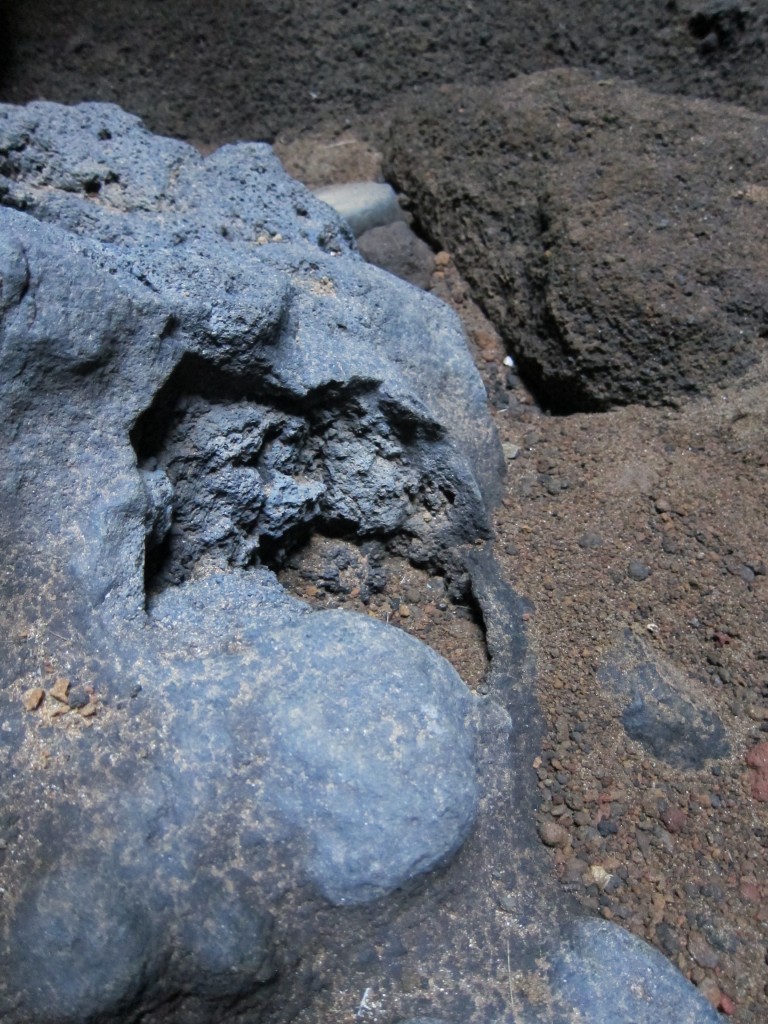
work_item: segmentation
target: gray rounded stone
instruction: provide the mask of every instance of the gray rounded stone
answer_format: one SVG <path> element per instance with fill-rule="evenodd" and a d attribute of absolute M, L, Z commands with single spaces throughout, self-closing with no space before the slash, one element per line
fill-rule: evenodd
<path fill-rule="evenodd" d="M 301 617 L 259 643 L 280 671 L 259 704 L 269 738 L 271 763 L 267 799 L 307 842 L 306 868 L 321 893 L 333 903 L 362 903 L 381 896 L 421 875 L 452 855 L 465 838 L 476 814 L 478 797 L 474 765 L 473 696 L 449 664 L 418 641 L 376 621 L 337 611 Z"/>
<path fill-rule="evenodd" d="M 578 1011 L 589 1024 L 657 1024 L 668 1021 L 678 1024 L 716 1024 L 720 1017 L 701 993 L 658 951 L 623 929 L 609 922 L 583 919 L 573 926 L 569 942 L 554 956 L 552 971 L 553 987 L 569 1011 Z"/>

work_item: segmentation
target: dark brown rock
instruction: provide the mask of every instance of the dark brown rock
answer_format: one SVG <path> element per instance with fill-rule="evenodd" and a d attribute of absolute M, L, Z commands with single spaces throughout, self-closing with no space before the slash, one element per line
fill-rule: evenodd
<path fill-rule="evenodd" d="M 490 88 L 447 87 L 404 106 L 393 130 L 388 155 L 389 174 L 412 200 L 418 221 L 429 225 L 434 241 L 448 248 L 544 404 L 555 411 L 598 410 L 625 403 L 665 403 L 676 396 L 706 392 L 743 372 L 756 360 L 768 302 L 763 267 L 768 257 L 768 121 L 762 116 L 722 104 L 659 96 L 625 83 L 597 80 L 583 72 L 560 69 L 530 75 Z"/>

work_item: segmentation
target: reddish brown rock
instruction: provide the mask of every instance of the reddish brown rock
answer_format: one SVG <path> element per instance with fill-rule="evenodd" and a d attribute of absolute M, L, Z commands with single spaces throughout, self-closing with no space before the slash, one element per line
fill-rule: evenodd
<path fill-rule="evenodd" d="M 749 775 L 751 797 L 761 802 L 768 802 L 768 741 L 763 741 L 751 749 L 746 756 L 746 762 L 750 769 Z"/>
<path fill-rule="evenodd" d="M 720 998 L 716 1008 L 723 1013 L 727 1015 L 731 1015 L 734 1014 L 736 1007 L 735 1001 L 732 999 L 725 993 L 721 991 L 720 994 Z"/>
<path fill-rule="evenodd" d="M 756 903 L 760 903 L 762 898 L 762 894 L 759 886 L 754 878 L 749 878 L 745 877 L 740 880 L 739 891 L 742 898 L 750 902 Z"/>
<path fill-rule="evenodd" d="M 687 813 L 679 807 L 669 806 L 662 811 L 660 816 L 663 823 L 670 833 L 678 833 L 685 827 L 687 820 Z"/>
<path fill-rule="evenodd" d="M 563 847 L 567 845 L 569 840 L 568 832 L 561 826 L 553 822 L 545 821 L 539 827 L 539 834 L 542 841 L 547 847 Z"/>

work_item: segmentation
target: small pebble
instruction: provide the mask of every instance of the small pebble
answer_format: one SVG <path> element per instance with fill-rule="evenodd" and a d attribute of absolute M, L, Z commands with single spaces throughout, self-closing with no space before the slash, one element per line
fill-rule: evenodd
<path fill-rule="evenodd" d="M 89 695 L 83 688 L 77 688 L 70 693 L 69 698 L 69 703 L 70 707 L 77 710 L 85 707 L 89 702 Z"/>
<path fill-rule="evenodd" d="M 25 710 L 30 711 L 36 710 L 41 704 L 45 696 L 45 691 L 40 688 L 34 688 L 25 692 L 22 698 L 22 702 Z"/>
<path fill-rule="evenodd" d="M 547 847 L 565 847 L 568 843 L 569 837 L 566 829 L 554 822 L 542 822 L 539 827 L 539 834 L 542 841 Z"/>
<path fill-rule="evenodd" d="M 597 885 L 600 890 L 604 890 L 613 877 L 602 865 L 594 864 L 589 867 L 589 872 L 592 882 Z"/>
<path fill-rule="evenodd" d="M 627 575 L 633 580 L 639 582 L 645 581 L 651 574 L 651 569 L 646 565 L 638 560 L 631 560 L 627 570 Z"/>
<path fill-rule="evenodd" d="M 589 869 L 589 865 L 584 861 L 577 857 L 572 857 L 566 862 L 562 878 L 565 883 L 576 883 L 581 881 L 582 877 Z"/>
<path fill-rule="evenodd" d="M 739 891 L 743 899 L 755 903 L 761 903 L 762 895 L 760 888 L 753 879 L 744 878 L 740 880 Z"/>
<path fill-rule="evenodd" d="M 662 809 L 660 816 L 663 823 L 668 831 L 673 834 L 681 831 L 684 827 L 687 821 L 687 813 L 680 808 L 673 806 L 667 806 Z"/>
<path fill-rule="evenodd" d="M 70 683 L 68 679 L 59 677 L 49 691 L 49 695 L 61 703 L 68 704 L 68 694 Z"/>
<path fill-rule="evenodd" d="M 599 534 L 592 532 L 587 532 L 580 537 L 578 541 L 578 546 L 583 549 L 587 550 L 600 548 L 603 544 L 603 539 Z"/>
<path fill-rule="evenodd" d="M 721 991 L 719 1001 L 716 1008 L 723 1013 L 727 1015 L 731 1015 L 734 1014 L 736 1007 L 734 1000 L 730 998 L 727 994 Z"/>
<path fill-rule="evenodd" d="M 694 932 L 689 936 L 688 943 L 688 950 L 693 959 L 702 967 L 708 969 L 713 969 L 717 967 L 719 963 L 719 956 L 703 936 L 699 932 Z"/>

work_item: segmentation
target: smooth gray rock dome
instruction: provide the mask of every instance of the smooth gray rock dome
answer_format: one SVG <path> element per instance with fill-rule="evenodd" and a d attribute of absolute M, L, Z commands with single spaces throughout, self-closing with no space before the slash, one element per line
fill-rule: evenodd
<path fill-rule="evenodd" d="M 454 670 L 431 650 L 402 632 L 393 637 L 391 628 L 339 611 L 304 616 L 256 645 L 279 666 L 279 675 L 258 702 L 271 747 L 270 775 L 275 777 L 266 797 L 293 828 L 301 831 L 309 845 L 307 870 L 322 894 L 334 904 L 358 903 L 377 898 L 419 876 L 454 853 L 468 833 L 476 812 L 478 796 L 474 765 L 474 739 L 470 717 L 475 702 Z"/>

